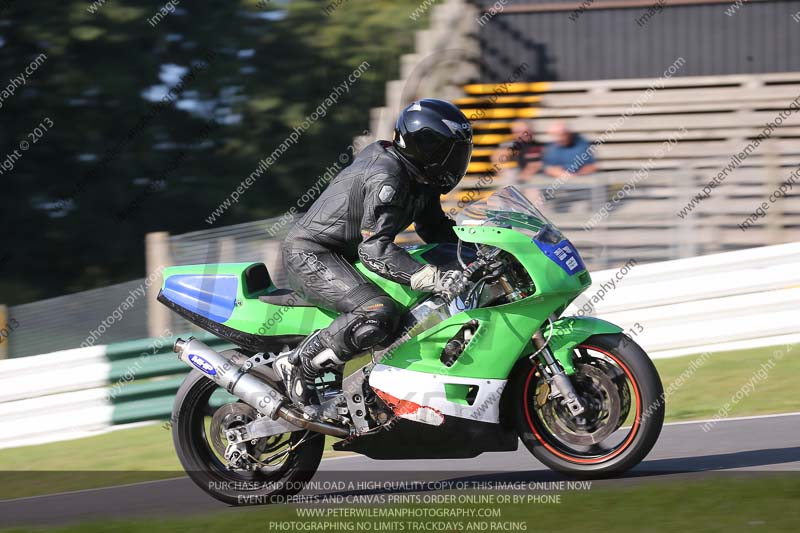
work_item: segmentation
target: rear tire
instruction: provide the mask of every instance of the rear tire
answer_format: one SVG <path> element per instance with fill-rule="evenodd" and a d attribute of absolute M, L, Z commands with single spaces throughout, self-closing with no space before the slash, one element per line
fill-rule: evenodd
<path fill-rule="evenodd" d="M 314 475 L 321 461 L 325 440 L 324 434 L 308 434 L 304 431 L 293 432 L 289 438 L 290 445 L 295 445 L 305 436 L 306 440 L 296 450 L 289 452 L 284 464 L 272 471 L 229 470 L 213 449 L 206 434 L 205 419 L 208 415 L 207 406 L 210 396 L 219 388 L 216 383 L 198 371 L 193 371 L 186 379 L 177 393 L 173 411 L 172 428 L 173 441 L 179 460 L 190 478 L 202 489 L 214 498 L 231 505 L 246 505 L 285 502 L 288 497 L 298 493 Z"/>
<path fill-rule="evenodd" d="M 526 358 L 520 361 L 515 368 L 510 379 L 511 391 L 517 430 L 521 439 L 530 452 L 540 461 L 550 468 L 576 478 L 601 478 L 620 474 L 634 467 L 646 457 L 659 437 L 663 425 L 664 411 L 663 388 L 655 366 L 641 347 L 624 334 L 593 335 L 576 348 L 603 354 L 615 362 L 635 386 L 630 387 L 630 411 L 634 416 L 630 432 L 617 447 L 603 453 L 579 455 L 571 452 L 568 446 L 561 446 L 558 438 L 548 431 L 546 425 L 531 406 L 536 392 L 530 388 L 538 369 Z"/>

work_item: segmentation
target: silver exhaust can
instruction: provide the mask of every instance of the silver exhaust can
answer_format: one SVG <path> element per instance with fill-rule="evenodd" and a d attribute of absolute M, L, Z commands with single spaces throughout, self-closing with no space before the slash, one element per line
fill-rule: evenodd
<path fill-rule="evenodd" d="M 224 389 L 253 407 L 262 414 L 272 419 L 276 419 L 278 411 L 286 399 L 280 392 L 264 381 L 248 373 L 243 372 L 241 366 L 230 360 L 197 339 L 191 337 L 187 340 L 177 339 L 172 350 L 178 354 L 178 358 L 189 366 L 202 372 Z"/>

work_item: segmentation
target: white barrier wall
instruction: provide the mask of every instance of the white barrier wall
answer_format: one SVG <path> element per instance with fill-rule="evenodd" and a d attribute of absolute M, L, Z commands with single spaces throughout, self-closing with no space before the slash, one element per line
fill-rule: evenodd
<path fill-rule="evenodd" d="M 626 274 L 617 269 L 592 273 L 593 285 L 564 312 L 568 315 L 593 307 L 589 314 L 623 326 L 653 358 L 670 357 L 709 351 L 722 351 L 800 342 L 800 243 L 785 244 L 664 262 L 630 266 Z"/>
<path fill-rule="evenodd" d="M 617 269 L 593 273 L 593 285 L 569 307 L 564 315 L 579 314 L 580 309 L 621 326 L 654 358 L 800 342 L 800 242 L 666 262 L 630 266 L 624 275 Z M 108 396 L 111 368 L 105 345 L 4 361 L 0 361 L 0 448 L 77 438 L 111 429 L 115 410 Z"/>
<path fill-rule="evenodd" d="M 111 365 L 106 356 L 106 345 L 55 352 L 47 354 L 0 361 L 0 448 L 28 445 L 82 437 L 110 429 L 112 425 L 113 406 L 107 397 L 107 386 Z"/>
<path fill-rule="evenodd" d="M 79 390 L 106 385 L 111 366 L 106 357 L 106 346 L 95 346 L 54 352 L 47 354 L 0 361 L 0 403 L 27 398 Z"/>

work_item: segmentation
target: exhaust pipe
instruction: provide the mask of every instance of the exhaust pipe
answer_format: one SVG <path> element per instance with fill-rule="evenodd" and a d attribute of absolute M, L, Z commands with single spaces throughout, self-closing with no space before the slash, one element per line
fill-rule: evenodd
<path fill-rule="evenodd" d="M 331 424 L 310 420 L 307 416 L 288 405 L 283 405 L 289 401 L 283 394 L 266 382 L 242 370 L 241 366 L 225 357 L 197 339 L 191 337 L 187 340 L 177 339 L 172 350 L 178 354 L 178 358 L 189 366 L 202 372 L 231 394 L 239 398 L 265 416 L 273 420 L 279 417 L 301 428 L 338 437 L 346 437 L 350 434 L 348 429 Z"/>

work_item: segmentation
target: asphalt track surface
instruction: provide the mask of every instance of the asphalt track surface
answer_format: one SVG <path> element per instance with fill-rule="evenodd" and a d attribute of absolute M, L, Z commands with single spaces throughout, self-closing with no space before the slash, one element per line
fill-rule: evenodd
<path fill-rule="evenodd" d="M 735 418 L 720 421 L 709 431 L 702 431 L 703 422 L 683 422 L 666 424 L 658 442 L 647 458 L 626 477 L 596 482 L 594 486 L 609 484 L 652 482 L 684 476 L 695 476 L 699 473 L 741 471 L 800 473 L 800 412 L 790 414 Z M 190 516 L 222 511 L 239 512 L 207 496 L 186 477 L 121 486 L 10 500 L 0 502 L 0 527 L 28 525 L 54 525 L 91 520 L 126 519 L 159 516 Z M 566 479 L 539 464 L 521 444 L 517 452 L 487 453 L 473 459 L 397 461 L 375 461 L 359 455 L 325 459 L 313 481 L 336 480 L 346 473 L 349 479 L 355 479 L 362 475 L 366 479 L 388 478 L 395 480 L 448 480 L 461 479 L 493 481 L 556 481 Z"/>

